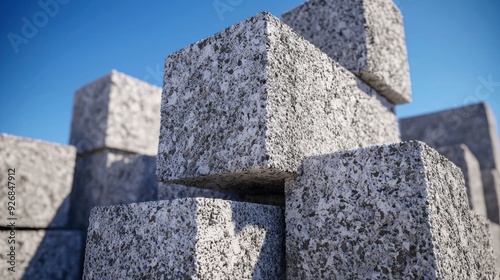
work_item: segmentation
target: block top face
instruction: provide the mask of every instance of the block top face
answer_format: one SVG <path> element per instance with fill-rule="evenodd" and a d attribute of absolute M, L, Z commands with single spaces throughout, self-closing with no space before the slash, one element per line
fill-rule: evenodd
<path fill-rule="evenodd" d="M 159 135 L 161 89 L 157 87 L 114 70 L 111 73 L 83 87 L 76 92 L 71 130 L 70 143 L 76 146 L 80 154 L 104 148 L 111 148 L 148 155 L 156 155 Z"/>
<path fill-rule="evenodd" d="M 311 0 L 282 15 L 283 21 L 340 64 L 360 77 L 368 84 L 395 104 L 400 104 L 412 102 L 411 86 L 403 22 L 401 12 L 391 0 Z"/>
<path fill-rule="evenodd" d="M 243 189 L 243 183 L 251 188 L 267 183 L 274 178 L 282 180 L 294 173 L 304 157 L 362 146 L 400 141 L 393 105 L 313 45 L 294 32 L 291 28 L 268 13 L 263 13 L 235 25 L 213 36 L 170 55 L 167 59 L 162 101 L 162 119 L 157 170 L 159 181 L 174 181 L 181 184 L 211 188 L 227 188 L 227 183 Z M 205 177 L 204 182 L 182 181 Z M 217 182 L 222 176 L 228 174 L 227 180 Z"/>
<path fill-rule="evenodd" d="M 0 178 L 0 182 L 5 188 L 5 192 L 0 197 L 0 203 L 6 207 L 4 212 L 0 212 L 0 227 L 4 227 L 9 225 L 7 218 L 11 217 L 7 210 L 8 202 L 15 202 L 14 216 L 18 218 L 15 226 L 26 228 L 62 228 L 68 225 L 69 197 L 72 187 L 76 153 L 75 147 L 56 144 L 4 134 L 0 134 Z M 15 192 L 15 201 L 9 200 L 8 190 Z M 8 189 L 9 185 L 13 189 Z"/>
<path fill-rule="evenodd" d="M 500 167 L 500 144 L 498 137 L 495 117 L 485 102 L 453 109 L 409 118 L 400 119 L 401 137 L 405 140 L 419 140 L 424 142 L 435 148 L 464 144 L 470 149 L 479 162 L 481 169 L 494 169 Z"/>

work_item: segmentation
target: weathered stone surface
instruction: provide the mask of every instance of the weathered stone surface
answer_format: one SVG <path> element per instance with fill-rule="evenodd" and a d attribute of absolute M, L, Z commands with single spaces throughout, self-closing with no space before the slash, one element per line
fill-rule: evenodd
<path fill-rule="evenodd" d="M 209 189 L 205 189 L 187 186 L 175 184 L 165 183 L 158 183 L 158 200 L 170 200 L 182 198 L 194 198 L 198 197 L 203 198 L 213 198 L 231 200 L 239 200 L 239 196 L 232 194 L 225 193 Z"/>
<path fill-rule="evenodd" d="M 71 129 L 70 143 L 76 146 L 79 153 L 83 153 L 104 148 L 111 148 L 148 155 L 156 155 L 159 135 L 160 115 L 161 89 L 114 70 L 111 73 L 83 87 L 76 92 Z"/>
<path fill-rule="evenodd" d="M 282 192 L 284 182 L 299 165 L 304 157 L 367 145 L 399 141 L 399 133 L 393 105 L 348 71 L 297 34 L 289 27 L 268 13 L 262 13 L 233 26 L 215 35 L 170 55 L 166 61 L 165 85 L 162 100 L 162 117 L 157 172 L 160 181 L 173 181 L 180 184 L 207 188 L 228 190 L 245 194 L 272 193 Z"/>
<path fill-rule="evenodd" d="M 0 203 L 3 209 L 0 213 L 0 227 L 9 225 L 7 218 L 17 217 L 16 223 L 17 227 L 32 228 L 61 228 L 66 226 L 68 222 L 69 202 L 68 197 L 71 191 L 76 155 L 75 147 L 55 144 L 4 134 L 0 134 L 0 183 L 3 188 L 0 197 Z M 9 169 L 15 169 L 15 175 L 9 180 Z M 9 215 L 8 206 L 13 206 L 13 216 Z M 14 183 L 9 185 L 16 188 L 8 189 L 9 182 Z M 15 197 L 13 197 L 9 191 L 15 191 Z M 16 200 L 8 200 L 12 197 Z"/>
<path fill-rule="evenodd" d="M 486 204 L 483 189 L 481 170 L 478 162 L 474 155 L 470 151 L 466 145 L 462 144 L 462 145 L 438 148 L 437 151 L 446 157 L 461 169 L 464 176 L 470 210 L 471 208 L 477 213 L 486 217 L 487 215 Z"/>
<path fill-rule="evenodd" d="M 82 229 L 87 229 L 90 211 L 93 207 L 120 204 L 157 200 L 157 191 L 158 185 L 155 174 L 155 157 L 132 154 L 114 150 L 103 150 L 90 155 L 78 157 L 75 172 L 75 176 L 71 198 L 71 208 L 70 213 L 74 227 Z"/>
<path fill-rule="evenodd" d="M 44 230 L 31 230 L 25 231 L 17 230 L 15 234 L 15 244 L 9 244 L 7 240 L 10 235 L 10 230 L 0 230 L 0 247 L 2 251 L 0 255 L 0 279 L 18 280 L 25 279 L 56 280 L 74 280 L 81 279 L 82 274 L 81 267 L 83 252 L 83 239 L 84 233 L 80 231 Z M 11 266 L 8 262 L 11 258 L 6 254 L 10 253 L 9 246 L 15 246 L 15 273 L 8 270 Z"/>
<path fill-rule="evenodd" d="M 482 173 L 483 189 L 486 203 L 487 207 L 487 217 L 492 221 L 496 223 L 500 223 L 500 204 L 499 206 L 500 198 L 500 172 L 495 169 L 490 170 L 483 170 Z"/>
<path fill-rule="evenodd" d="M 297 180 L 287 180 L 285 187 L 286 200 L 287 254 L 287 279 L 293 279 L 457 279 L 470 279 L 477 274 L 468 246 L 468 229 L 471 225 L 464 180 L 459 168 L 423 143 L 414 141 L 399 144 L 370 147 L 307 158 L 299 170 Z"/>
<path fill-rule="evenodd" d="M 282 209 L 278 207 L 203 198 L 187 198 L 175 200 L 96 208 L 92 212 L 87 241 L 84 270 L 84 279 L 284 279 L 284 223 Z"/>
<path fill-rule="evenodd" d="M 283 21 L 343 66 L 354 73 L 395 104 L 406 103 L 412 101 L 411 86 L 402 14 L 392 0 L 311 0 L 282 15 Z"/>
<path fill-rule="evenodd" d="M 484 216 L 478 215 L 474 212 L 471 212 L 471 232 L 469 235 L 469 239 L 468 248 L 472 256 L 472 260 L 476 273 L 472 279 L 498 279 L 494 276 L 500 276 L 498 273 L 498 269 L 496 265 L 496 260 L 494 250 L 494 245 L 492 239 L 489 222 Z"/>
<path fill-rule="evenodd" d="M 500 270 L 500 225 L 496 223 L 494 223 L 490 221 L 490 229 L 491 237 L 493 244 L 493 249 L 495 254 L 496 260 L 496 264 L 497 270 Z"/>

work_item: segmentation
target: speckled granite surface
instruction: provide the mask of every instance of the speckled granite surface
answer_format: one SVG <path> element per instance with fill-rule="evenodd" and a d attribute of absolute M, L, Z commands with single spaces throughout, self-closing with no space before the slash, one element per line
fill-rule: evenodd
<path fill-rule="evenodd" d="M 208 38 L 170 55 L 166 61 L 165 85 L 163 89 L 161 126 L 157 173 L 159 181 L 173 181 L 180 184 L 232 191 L 245 194 L 263 194 L 282 192 L 284 179 L 289 177 L 294 173 L 304 157 L 368 145 L 399 141 L 399 132 L 393 105 L 348 71 L 294 32 L 291 28 L 268 13 L 261 13 Z"/>
<path fill-rule="evenodd" d="M 289 25 L 297 32 L 346 68 L 357 75 L 381 94 L 396 104 L 406 103 L 412 101 L 411 85 L 402 14 L 392 0 L 311 0 L 282 15 L 283 21 Z"/>
<path fill-rule="evenodd" d="M 109 74 L 88 84 L 77 91 L 75 96 L 71 129 L 70 143 L 77 147 L 79 153 L 83 153 L 104 148 L 111 148 L 153 156 L 157 154 L 157 150 L 159 134 L 160 116 L 161 89 L 114 70 Z"/>
<path fill-rule="evenodd" d="M 477 214 L 473 211 L 471 211 L 471 225 L 469 237 L 469 246 L 468 248 L 472 256 L 473 264 L 477 273 L 474 279 L 498 279 L 500 271 L 497 265 L 494 250 L 494 244 L 492 240 L 492 231 L 488 220 L 483 216 Z"/>
<path fill-rule="evenodd" d="M 300 169 L 297 180 L 288 180 L 285 187 L 286 200 L 287 254 L 287 279 L 421 279 L 470 279 L 483 272 L 474 266 L 469 244 L 471 223 L 464 180 L 459 168 L 422 142 L 407 142 L 397 144 L 370 147 L 307 158 Z"/>
<path fill-rule="evenodd" d="M 481 171 L 478 161 L 465 144 L 439 148 L 436 150 L 451 161 L 461 169 L 464 176 L 468 199 L 470 208 L 475 212 L 485 217 L 487 216 L 487 211 L 484 193 L 483 190 L 483 185 Z"/>
<path fill-rule="evenodd" d="M 92 211 L 87 243 L 83 279 L 284 279 L 284 222 L 282 208 L 278 207 L 203 198 L 186 198 L 175 200 L 96 208 Z"/>
<path fill-rule="evenodd" d="M 103 150 L 96 153 L 78 158 L 75 170 L 75 176 L 71 198 L 71 207 L 70 211 L 72 226 L 84 230 L 86 230 L 91 209 L 96 206 L 100 206 L 157 200 L 157 181 L 155 175 L 155 157 L 125 153 L 120 151 L 110 150 Z"/>
<path fill-rule="evenodd" d="M 0 204 L 3 208 L 0 212 L 0 227 L 9 225 L 8 217 L 17 217 L 16 223 L 17 227 L 32 228 L 61 228 L 67 226 L 69 209 L 69 196 L 72 186 L 76 154 L 76 149 L 72 147 L 4 134 L 0 134 L 0 182 L 2 189 L 0 196 Z M 14 189 L 8 189 L 9 176 L 7 171 L 12 168 L 16 170 L 11 182 L 15 184 Z M 15 201 L 9 200 L 9 191 L 15 191 Z M 8 206 L 14 207 L 13 216 L 9 216 Z M 15 202 L 9 206 L 8 202 Z"/>
<path fill-rule="evenodd" d="M 13 273 L 8 270 L 9 264 L 8 248 L 14 245 L 6 243 L 11 232 L 0 229 L 0 247 L 3 251 L 0 255 L 0 279 L 11 280 L 25 280 L 29 279 L 50 280 L 79 280 L 82 276 L 81 266 L 83 253 L 83 239 L 84 233 L 80 231 L 54 230 L 17 230 L 15 236 L 16 243 L 14 244 L 16 257 L 15 272 Z"/>
<path fill-rule="evenodd" d="M 496 258 L 496 265 L 497 269 L 500 268 L 500 225 L 496 223 L 494 223 L 490 221 L 490 223 L 489 221 L 490 227 L 491 239 L 493 243 L 493 248 Z"/>

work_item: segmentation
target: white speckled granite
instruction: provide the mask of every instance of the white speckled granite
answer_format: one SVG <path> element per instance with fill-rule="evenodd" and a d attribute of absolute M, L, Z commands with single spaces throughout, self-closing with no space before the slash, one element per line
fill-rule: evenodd
<path fill-rule="evenodd" d="M 412 101 L 411 85 L 402 14 L 392 0 L 311 0 L 282 15 L 283 21 L 340 64 L 357 75 L 368 84 L 395 104 L 406 103 Z"/>
<path fill-rule="evenodd" d="M 83 87 L 76 92 L 71 129 L 70 143 L 78 148 L 78 153 L 83 153 L 104 148 L 111 148 L 153 156 L 157 154 L 157 150 L 159 134 L 161 89 L 114 70 L 111 73 Z"/>
<path fill-rule="evenodd" d="M 307 158 L 300 169 L 297 180 L 287 180 L 285 187 L 286 209 L 287 279 L 471 279 L 480 272 L 473 264 L 469 241 L 471 224 L 464 180 L 459 168 L 422 142 L 407 142 L 398 144 L 369 147 Z"/>
<path fill-rule="evenodd" d="M 174 200 L 96 208 L 92 210 L 88 234 L 83 279 L 269 279 L 284 279 L 284 228 L 283 211 L 280 207 L 202 198 L 186 198 Z"/>
<path fill-rule="evenodd" d="M 492 240 L 492 232 L 488 220 L 483 216 L 477 214 L 473 211 L 471 211 L 471 226 L 469 236 L 468 248 L 472 256 L 472 259 L 476 274 L 471 279 L 499 279 L 495 277 L 500 276 L 496 261 L 494 250 L 494 244 Z"/>
<path fill-rule="evenodd" d="M 481 171 L 478 161 L 465 144 L 461 145 L 438 148 L 437 151 L 451 161 L 461 169 L 464 176 L 467 193 L 470 209 L 473 209 L 477 213 L 486 217 L 487 213 L 485 198 L 483 190 L 483 185 Z"/>
<path fill-rule="evenodd" d="M 0 279 L 11 280 L 29 280 L 33 279 L 42 280 L 77 280 L 81 279 L 82 273 L 81 268 L 83 253 L 84 237 L 84 233 L 80 231 L 56 230 L 17 230 L 15 235 L 16 244 L 10 244 L 6 243 L 11 232 L 4 230 L 0 230 L 0 247 L 2 251 L 0 255 Z M 11 258 L 7 254 L 11 251 L 7 249 L 11 246 L 15 246 L 16 262 L 14 274 L 8 270 L 10 264 L 6 262 Z"/>
<path fill-rule="evenodd" d="M 241 194 L 270 194 L 282 192 L 284 179 L 292 176 L 304 157 L 368 145 L 399 141 L 399 132 L 393 105 L 348 71 L 297 34 L 288 26 L 268 13 L 261 13 L 206 39 L 181 50 L 169 56 L 166 61 L 166 69 L 162 100 L 162 116 L 158 156 L 157 175 L 160 181 L 169 181 L 185 185 L 232 191 Z"/>
<path fill-rule="evenodd" d="M 10 195 L 8 195 L 8 169 L 15 168 L 15 180 L 11 180 L 15 185 L 15 205 L 9 205 L 15 207 L 15 216 L 19 219 L 15 222 L 18 227 L 31 228 L 62 228 L 68 226 L 69 196 L 72 186 L 76 154 L 76 149 L 72 147 L 4 134 L 0 134 L 0 183 L 2 187 L 0 195 L 0 204 L 2 208 L 0 212 L 0 227 L 9 225 L 7 218 L 11 217 L 7 209 Z"/>
<path fill-rule="evenodd" d="M 490 221 L 490 223 L 489 221 L 490 227 L 491 239 L 493 243 L 493 248 L 496 258 L 496 264 L 497 270 L 500 270 L 500 225 L 496 223 L 494 223 Z"/>
<path fill-rule="evenodd" d="M 81 229 L 87 229 L 90 211 L 93 207 L 120 204 L 149 201 L 153 201 L 157 199 L 157 193 L 158 185 L 155 174 L 156 158 L 150 156 L 131 154 L 114 150 L 103 150 L 93 154 L 78 157 L 75 172 L 75 176 L 71 198 L 71 206 L 70 213 L 72 221 L 72 226 Z"/>

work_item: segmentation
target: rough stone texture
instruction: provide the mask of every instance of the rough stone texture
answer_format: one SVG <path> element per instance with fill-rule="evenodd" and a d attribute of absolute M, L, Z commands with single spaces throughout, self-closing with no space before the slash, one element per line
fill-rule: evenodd
<path fill-rule="evenodd" d="M 71 146 L 64 146 L 0 133 L 0 182 L 2 189 L 0 196 L 0 204 L 3 208 L 0 212 L 0 227 L 6 226 L 11 222 L 6 219 L 12 217 L 17 217 L 16 223 L 17 227 L 32 228 L 61 228 L 67 226 L 70 203 L 68 197 L 71 191 L 76 153 L 76 149 Z M 15 185 L 15 205 L 9 204 L 8 185 L 9 180 L 8 171 L 11 167 L 15 169 L 15 180 L 11 180 Z M 8 206 L 15 206 L 15 216 L 9 216 Z"/>
<path fill-rule="evenodd" d="M 496 265 L 496 261 L 490 227 L 488 220 L 484 217 L 473 212 L 471 212 L 471 230 L 469 236 L 469 244 L 468 248 L 472 256 L 473 263 L 475 270 L 477 273 L 473 279 L 498 279 L 494 276 L 500 276 L 499 271 Z"/>
<path fill-rule="evenodd" d="M 70 143 L 76 146 L 79 153 L 83 153 L 104 148 L 111 148 L 148 155 L 157 155 L 159 133 L 160 115 L 161 89 L 114 70 L 111 73 L 83 87 L 76 92 L 71 129 Z"/>
<path fill-rule="evenodd" d="M 15 255 L 16 257 L 15 272 L 7 271 L 10 266 L 7 262 L 11 258 L 6 255 L 10 252 L 9 248 L 14 245 L 6 243 L 11 232 L 7 230 L 0 230 L 0 247 L 2 251 L 0 255 L 0 279 L 17 280 L 15 279 L 64 280 L 80 280 L 82 275 L 81 266 L 83 254 L 83 239 L 84 233 L 80 231 L 40 230 L 16 231 L 15 238 Z"/>
<path fill-rule="evenodd" d="M 496 223 L 500 223 L 500 204 L 499 206 L 500 198 L 500 172 L 495 169 L 490 170 L 482 170 L 482 177 L 484 194 L 487 207 L 487 217 L 492 221 Z"/>
<path fill-rule="evenodd" d="M 214 198 L 230 200 L 239 200 L 239 196 L 232 194 L 225 193 L 212 190 L 193 187 L 175 184 L 167 183 L 159 183 L 158 188 L 158 200 L 170 200 L 182 198 L 193 198 L 197 197 L 206 198 Z"/>
<path fill-rule="evenodd" d="M 202 198 L 187 198 L 174 200 L 98 208 L 92 210 L 90 227 L 88 233 L 83 279 L 284 279 L 284 222 L 283 213 L 280 207 Z"/>
<path fill-rule="evenodd" d="M 233 26 L 215 35 L 170 55 L 167 59 L 162 101 L 162 117 L 157 172 L 160 181 L 171 181 L 185 185 L 233 191 L 246 194 L 271 193 L 282 192 L 284 180 L 294 173 L 304 157 L 367 145 L 399 141 L 399 133 L 393 105 L 348 71 L 293 31 L 290 27 L 268 13 L 262 13 Z"/>
<path fill-rule="evenodd" d="M 461 169 L 464 176 L 470 210 L 471 208 L 477 213 L 486 217 L 487 213 L 485 198 L 483 190 L 482 176 L 479 164 L 476 158 L 470 151 L 467 146 L 462 144 L 461 145 L 440 148 L 436 150 L 455 164 Z"/>
<path fill-rule="evenodd" d="M 410 118 L 402 119 L 400 122 L 401 133 L 403 140 L 418 140 L 423 141 L 435 148 L 463 144 L 467 145 L 479 162 L 480 166 L 483 171 L 483 184 L 488 214 L 488 218 L 496 223 L 500 223 L 499 215 L 500 203 L 499 195 L 500 193 L 500 184 L 494 185 L 490 175 L 485 177 L 485 173 L 498 168 L 500 165 L 500 143 L 498 137 L 495 117 L 486 103 L 482 103 L 454 109 Z"/>
<path fill-rule="evenodd" d="M 500 225 L 492 222 L 490 220 L 490 229 L 491 237 L 493 244 L 493 248 L 496 258 L 496 264 L 497 270 L 500 270 Z"/>
<path fill-rule="evenodd" d="M 311 0 L 282 15 L 283 21 L 343 66 L 354 73 L 396 105 L 412 101 L 411 86 L 402 14 L 392 0 Z"/>
<path fill-rule="evenodd" d="M 103 150 L 96 153 L 78 158 L 75 170 L 75 176 L 71 198 L 71 207 L 70 214 L 72 218 L 73 226 L 80 229 L 86 229 L 88 225 L 88 219 L 92 208 L 96 206 L 101 206 L 157 200 L 157 191 L 158 185 L 155 174 L 155 157 L 132 154 L 114 150 Z"/>
<path fill-rule="evenodd" d="M 473 265 L 472 256 L 469 252 L 470 230 L 471 224 L 464 180 L 459 168 L 423 143 L 414 141 L 399 144 L 370 147 L 307 158 L 300 169 L 296 180 L 288 180 L 285 186 L 286 203 L 287 251 L 287 279 L 471 279 L 479 273 Z"/>

